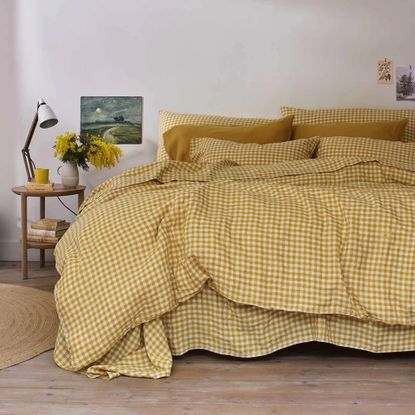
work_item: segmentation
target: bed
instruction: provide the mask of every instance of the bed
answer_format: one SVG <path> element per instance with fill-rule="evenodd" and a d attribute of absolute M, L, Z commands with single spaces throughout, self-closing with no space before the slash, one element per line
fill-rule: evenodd
<path fill-rule="evenodd" d="M 198 163 L 161 158 L 158 162 L 130 169 L 98 186 L 84 203 L 76 221 L 57 245 L 55 252 L 60 279 L 55 289 L 60 325 L 54 356 L 55 362 L 64 369 L 83 373 L 90 377 L 110 379 L 122 375 L 155 378 L 170 376 L 174 357 L 196 348 L 232 356 L 249 357 L 264 355 L 294 344 L 318 341 L 375 352 L 397 352 L 415 350 L 415 180 L 414 145 L 361 138 L 335 137 L 318 140 L 317 158 L 296 159 L 264 164 L 243 164 L 229 158 Z M 366 152 L 353 156 L 360 144 Z"/>

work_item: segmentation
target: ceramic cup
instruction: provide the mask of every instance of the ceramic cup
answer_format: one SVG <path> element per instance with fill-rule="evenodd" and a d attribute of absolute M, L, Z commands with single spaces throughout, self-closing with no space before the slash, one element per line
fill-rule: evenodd
<path fill-rule="evenodd" d="M 34 173 L 35 184 L 36 183 L 40 184 L 44 184 L 48 183 L 49 179 L 49 169 L 43 168 L 35 168 Z"/>

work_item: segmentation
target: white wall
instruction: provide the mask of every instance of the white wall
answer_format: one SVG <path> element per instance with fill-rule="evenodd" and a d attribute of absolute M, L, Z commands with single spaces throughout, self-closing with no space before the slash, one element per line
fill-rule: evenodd
<path fill-rule="evenodd" d="M 9 41 L 1 40 L 1 51 L 7 55 L 13 50 L 9 69 L 1 68 L 1 77 L 11 98 L 16 91 L 17 112 L 5 126 L 10 130 L 1 138 L 3 145 L 10 135 L 15 141 L 0 154 L 1 167 L 15 172 L 3 185 L 0 202 L 1 258 L 18 258 L 18 199 L 11 196 L 9 188 L 12 183 L 24 183 L 25 179 L 19 152 L 32 117 L 37 98 L 44 97 L 56 111 L 61 122 L 54 129 L 37 131 L 31 153 L 38 165 L 47 166 L 54 172 L 58 164 L 52 157 L 53 136 L 66 130 L 79 131 L 79 96 L 84 95 L 144 95 L 144 143 L 139 146 L 124 146 L 126 156 L 117 168 L 103 172 L 90 172 L 82 175 L 81 181 L 90 188 L 127 167 L 152 161 L 155 157 L 158 125 L 158 109 L 177 111 L 265 117 L 278 117 L 280 104 L 309 107 L 334 106 L 410 107 L 411 103 L 395 103 L 394 87 L 376 85 L 376 60 L 387 57 L 400 64 L 415 63 L 414 43 L 415 35 L 415 0 L 253 0 L 14 0 L 0 0 L 0 6 L 9 5 L 7 22 L 13 21 L 16 38 Z M 62 216 L 63 209 L 54 201 L 49 201 L 47 212 L 48 216 Z M 32 209 L 31 216 L 36 218 L 37 206 Z M 58 177 L 53 172 L 52 179 L 58 181 Z"/>
<path fill-rule="evenodd" d="M 17 199 L 10 190 L 16 183 L 15 167 L 20 158 L 19 148 L 16 141 L 16 128 L 20 118 L 20 110 L 16 111 L 17 101 L 17 85 L 15 61 L 15 30 L 14 21 L 15 15 L 14 0 L 0 0 L 0 89 L 1 93 L 0 106 L 0 120 L 1 126 L 0 145 L 0 259 L 15 258 L 19 252 L 16 218 Z"/>

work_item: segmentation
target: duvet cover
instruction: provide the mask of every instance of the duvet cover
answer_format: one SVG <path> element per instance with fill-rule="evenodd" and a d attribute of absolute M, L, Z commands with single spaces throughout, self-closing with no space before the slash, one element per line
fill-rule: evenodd
<path fill-rule="evenodd" d="M 415 350 L 415 169 L 410 165 L 397 165 L 372 159 L 342 157 L 293 161 L 261 166 L 239 166 L 230 162 L 203 164 L 167 161 L 130 169 L 98 186 L 84 203 L 77 219 L 57 245 L 55 253 L 60 279 L 55 289 L 60 325 L 54 356 L 56 364 L 68 370 L 82 372 L 91 377 L 111 378 L 122 375 L 157 378 L 170 375 L 173 356 L 197 348 L 242 357 L 263 355 L 292 344 L 315 340 L 378 352 Z"/>

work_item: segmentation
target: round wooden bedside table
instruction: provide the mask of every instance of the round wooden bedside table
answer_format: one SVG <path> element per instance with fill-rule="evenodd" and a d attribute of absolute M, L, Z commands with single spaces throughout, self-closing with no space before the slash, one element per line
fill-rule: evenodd
<path fill-rule="evenodd" d="M 56 244 L 52 243 L 31 242 L 27 241 L 27 197 L 38 197 L 40 201 L 40 219 L 45 218 L 45 198 L 63 196 L 78 195 L 78 210 L 84 199 L 85 186 L 79 186 L 72 188 L 65 188 L 61 185 L 54 185 L 54 189 L 51 191 L 36 191 L 28 190 L 25 186 L 13 187 L 12 191 L 16 194 L 20 195 L 21 201 L 21 246 L 22 268 L 22 279 L 28 279 L 27 266 L 27 250 L 31 248 L 40 249 L 40 267 L 44 267 L 45 263 L 45 249 L 53 249 Z"/>

